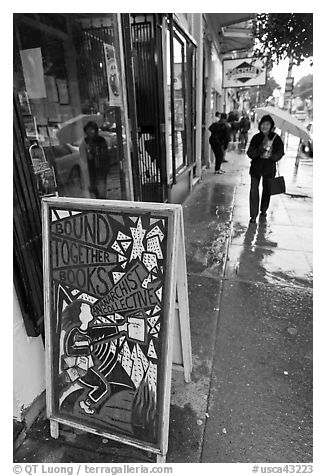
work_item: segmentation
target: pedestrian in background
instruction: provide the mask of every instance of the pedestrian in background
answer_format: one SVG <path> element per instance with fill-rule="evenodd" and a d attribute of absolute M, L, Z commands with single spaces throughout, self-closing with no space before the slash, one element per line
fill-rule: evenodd
<path fill-rule="evenodd" d="M 103 137 L 99 135 L 99 128 L 95 121 L 90 121 L 84 126 L 85 138 L 79 147 L 81 162 L 81 169 L 83 184 L 87 193 L 89 192 L 92 197 L 106 199 L 106 188 L 107 176 L 109 171 L 110 161 L 109 153 L 106 141 Z"/>
<path fill-rule="evenodd" d="M 210 125 L 209 130 L 211 133 L 209 140 L 211 146 L 215 157 L 215 174 L 220 174 L 225 173 L 220 168 L 224 158 L 225 150 L 227 149 L 230 138 L 230 130 L 226 120 L 226 114 L 221 112 L 221 116 L 220 121 L 214 122 Z"/>
<path fill-rule="evenodd" d="M 224 117 L 226 121 L 225 123 L 228 129 L 228 130 L 227 134 L 229 139 L 228 140 L 228 145 L 224 148 L 223 149 L 223 158 L 222 162 L 229 162 L 226 159 L 226 154 L 229 143 L 230 138 L 231 134 L 231 126 L 227 121 L 227 116 L 225 113 L 223 117 Z"/>
<path fill-rule="evenodd" d="M 238 133 L 239 127 L 239 115 L 238 111 L 234 109 L 230 111 L 227 117 L 227 120 L 230 125 L 231 129 L 231 136 L 230 138 L 233 143 L 233 149 L 237 140 Z"/>
<path fill-rule="evenodd" d="M 274 132 L 275 127 L 275 123 L 270 115 L 266 115 L 261 118 L 258 126 L 259 132 L 252 137 L 247 153 L 251 161 L 249 173 L 251 177 L 250 197 L 250 222 L 255 223 L 259 210 L 259 203 L 260 199 L 259 192 L 259 184 L 262 177 L 262 196 L 260 206 L 261 217 L 266 217 L 266 213 L 270 202 L 270 195 L 268 187 L 268 179 L 276 176 L 276 163 L 284 156 L 284 145 L 282 140 L 279 135 Z"/>
<path fill-rule="evenodd" d="M 217 111 L 215 113 L 215 117 L 214 121 L 217 122 L 219 121 L 221 113 Z"/>
<path fill-rule="evenodd" d="M 241 152 L 244 152 L 246 148 L 248 140 L 248 133 L 250 129 L 251 125 L 249 117 L 247 112 L 243 110 L 243 113 L 240 119 L 239 124 L 239 139 L 240 145 L 239 143 L 239 148 Z"/>

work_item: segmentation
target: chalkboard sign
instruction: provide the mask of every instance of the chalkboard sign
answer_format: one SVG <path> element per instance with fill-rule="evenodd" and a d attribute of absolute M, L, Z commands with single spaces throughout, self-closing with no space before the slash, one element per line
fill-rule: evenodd
<path fill-rule="evenodd" d="M 51 436 L 58 437 L 59 422 L 154 452 L 164 460 L 167 449 L 171 375 L 175 328 L 179 329 L 178 343 L 179 349 L 174 349 L 184 365 L 186 380 L 190 379 L 191 355 L 185 268 L 185 256 L 183 252 L 182 209 L 179 205 L 83 199 L 45 198 L 43 202 L 43 240 L 47 377 L 47 413 L 51 423 Z M 181 296 L 183 312 L 179 308 Z M 184 279 L 179 275 L 183 268 Z"/>

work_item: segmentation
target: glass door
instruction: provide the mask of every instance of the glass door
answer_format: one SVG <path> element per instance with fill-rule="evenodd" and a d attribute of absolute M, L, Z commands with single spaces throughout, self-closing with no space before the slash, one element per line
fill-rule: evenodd
<path fill-rule="evenodd" d="M 180 36 L 174 31 L 173 46 L 173 59 L 174 79 L 173 84 L 174 106 L 174 128 L 175 160 L 176 173 L 186 164 L 187 153 L 186 128 L 185 112 L 186 102 L 185 91 L 186 89 L 185 84 L 186 80 L 185 75 L 186 66 L 185 45 Z"/>
<path fill-rule="evenodd" d="M 168 175 L 174 184 L 176 181 L 177 175 L 181 173 L 185 168 L 195 162 L 195 122 L 196 118 L 195 109 L 195 59 L 196 47 L 182 31 L 175 25 L 170 23 L 170 27 L 167 36 L 167 75 L 169 120 L 167 125 L 169 133 L 168 150 Z"/>

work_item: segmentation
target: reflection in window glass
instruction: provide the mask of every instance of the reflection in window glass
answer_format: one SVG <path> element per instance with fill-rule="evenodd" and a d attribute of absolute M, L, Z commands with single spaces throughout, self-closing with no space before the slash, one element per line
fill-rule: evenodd
<path fill-rule="evenodd" d="M 170 50 L 170 30 L 168 29 L 166 37 L 166 48 L 167 56 L 166 54 L 167 64 L 166 71 L 167 75 L 166 79 L 167 83 L 168 99 L 168 107 L 167 128 L 167 134 L 168 136 L 166 140 L 167 154 L 167 175 L 170 179 L 172 176 L 172 133 L 171 110 L 171 73 Z"/>
<path fill-rule="evenodd" d="M 185 164 L 186 148 L 185 119 L 184 109 L 185 107 L 185 61 L 184 46 L 178 38 L 174 37 L 173 41 L 174 51 L 173 59 L 174 63 L 174 114 L 175 126 L 174 130 L 175 136 L 175 151 L 176 171 Z"/>
<path fill-rule="evenodd" d="M 28 142 L 28 147 L 36 175 L 42 174 L 42 167 L 53 171 L 54 179 L 54 187 L 59 195 L 66 196 L 118 199 L 125 198 L 125 175 L 127 155 L 122 96 L 120 85 L 120 54 L 115 14 L 48 14 L 14 14 L 14 86 L 18 94 Z M 39 192 L 44 194 L 52 192 L 46 187 Z M 46 184 L 42 178 L 41 183 Z"/>
<path fill-rule="evenodd" d="M 169 29 L 166 39 L 167 61 L 167 76 L 168 96 L 169 100 L 168 105 L 168 110 L 167 133 L 168 133 L 167 148 L 168 154 L 167 167 L 168 177 L 172 178 L 174 173 L 182 173 L 184 167 L 192 163 L 195 159 L 194 149 L 195 121 L 195 48 L 185 37 L 180 30 L 173 28 L 173 38 L 171 39 L 171 33 Z M 173 44 L 173 55 L 170 54 L 170 44 L 172 40 Z M 173 64 L 173 72 L 170 70 Z M 174 106 L 172 108 L 172 97 Z"/>

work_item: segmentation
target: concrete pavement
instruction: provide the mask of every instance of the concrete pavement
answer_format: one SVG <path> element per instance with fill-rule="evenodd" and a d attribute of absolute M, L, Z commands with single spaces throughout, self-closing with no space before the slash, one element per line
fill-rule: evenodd
<path fill-rule="evenodd" d="M 272 197 L 267 219 L 249 226 L 249 160 L 246 155 L 232 151 L 227 153 L 227 163 L 223 163 L 224 175 L 213 175 L 213 167 L 204 173 L 201 181 L 195 188 L 184 204 L 184 217 L 193 360 L 194 367 L 191 383 L 185 384 L 181 373 L 173 372 L 171 401 L 169 447 L 167 462 L 277 462 L 306 463 L 312 461 L 312 159 L 302 158 L 298 167 L 295 167 L 296 143 L 290 141 L 288 152 L 281 162 L 280 172 L 285 176 L 288 191 L 284 195 Z M 15 462 L 154 462 L 153 456 L 136 449 L 105 440 L 98 436 L 80 433 L 66 427 L 57 441 L 50 439 L 47 419 L 41 416 L 29 433 L 27 438 L 14 455 Z"/>

